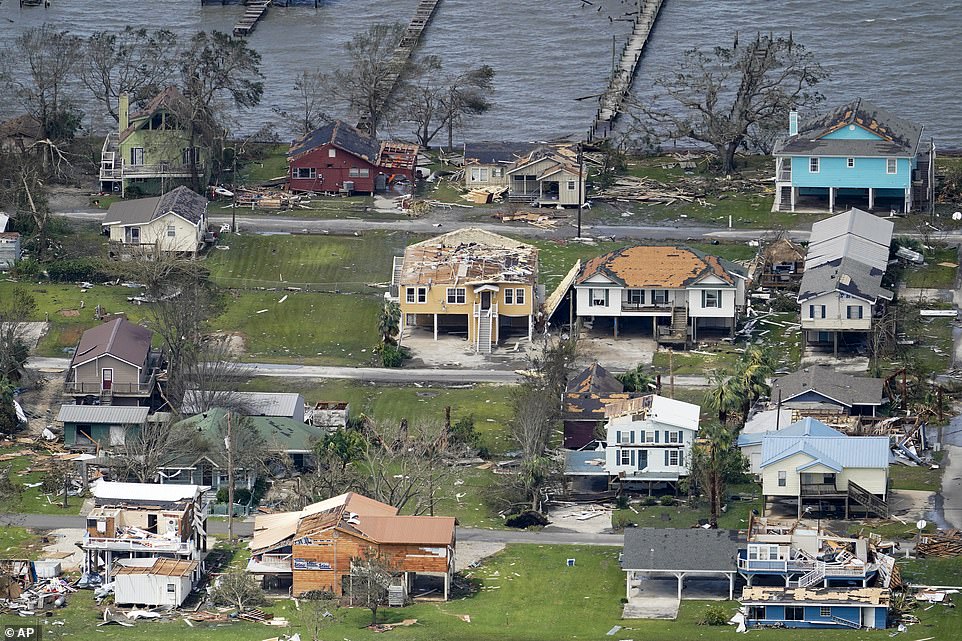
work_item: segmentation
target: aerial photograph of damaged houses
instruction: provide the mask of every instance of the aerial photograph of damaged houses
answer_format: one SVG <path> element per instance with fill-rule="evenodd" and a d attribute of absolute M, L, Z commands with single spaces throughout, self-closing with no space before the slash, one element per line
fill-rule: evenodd
<path fill-rule="evenodd" d="M 16 639 L 278 641 L 675 641 L 753 638 L 787 641 L 952 641 L 962 638 L 962 192 L 962 72 L 953 43 L 962 31 L 958 1 L 672 0 L 0 0 L 0 637 Z"/>

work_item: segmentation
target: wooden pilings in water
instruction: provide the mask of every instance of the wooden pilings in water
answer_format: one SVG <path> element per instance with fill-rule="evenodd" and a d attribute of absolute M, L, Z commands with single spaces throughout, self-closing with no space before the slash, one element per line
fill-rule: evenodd
<path fill-rule="evenodd" d="M 270 4 L 270 0 L 246 0 L 245 5 L 247 8 L 244 14 L 233 28 L 233 36 L 248 36 L 255 28 L 258 22 L 265 14 Z"/>
<path fill-rule="evenodd" d="M 614 123 L 620 113 L 629 94 L 634 76 L 653 27 L 664 1 L 665 0 L 639 0 L 632 31 L 625 43 L 616 67 L 612 71 L 607 89 L 599 98 L 599 103 L 592 126 L 588 133 L 588 141 L 607 138 L 611 133 Z"/>

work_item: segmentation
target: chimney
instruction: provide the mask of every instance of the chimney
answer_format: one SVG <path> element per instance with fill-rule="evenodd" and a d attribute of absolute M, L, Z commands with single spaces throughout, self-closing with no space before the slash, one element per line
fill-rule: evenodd
<path fill-rule="evenodd" d="M 118 116 L 119 114 L 119 131 L 122 133 L 129 125 L 129 97 L 127 93 L 121 93 L 119 97 Z"/>
<path fill-rule="evenodd" d="M 794 109 L 792 109 L 789 114 L 789 135 L 793 136 L 798 134 L 798 112 Z"/>

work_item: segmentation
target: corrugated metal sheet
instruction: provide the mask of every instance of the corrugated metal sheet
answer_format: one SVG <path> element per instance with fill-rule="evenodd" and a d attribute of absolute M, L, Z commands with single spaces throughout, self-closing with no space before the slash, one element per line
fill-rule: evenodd
<path fill-rule="evenodd" d="M 852 234 L 886 247 L 890 245 L 894 228 L 894 222 L 879 217 L 873 214 L 854 208 L 848 211 L 815 223 L 812 227 L 812 232 L 809 240 L 811 245 L 848 234 Z"/>
<path fill-rule="evenodd" d="M 882 245 L 855 235 L 848 234 L 809 245 L 805 266 L 808 269 L 846 257 L 854 259 L 884 272 L 888 266 L 889 245 Z"/>
<path fill-rule="evenodd" d="M 889 437 L 851 437 L 840 433 L 814 419 L 807 418 L 782 431 L 765 434 L 762 440 L 761 467 L 763 467 L 796 453 L 803 452 L 817 459 L 824 457 L 827 463 L 836 463 L 846 468 L 887 468 L 889 460 Z"/>
<path fill-rule="evenodd" d="M 245 413 L 251 416 L 265 416 L 295 418 L 299 420 L 303 417 L 304 400 L 300 394 L 292 393 L 231 392 L 230 398 L 243 407 Z M 199 413 L 202 409 L 198 390 L 189 390 L 185 393 L 182 411 L 186 415 Z"/>
<path fill-rule="evenodd" d="M 79 423 L 126 424 L 142 424 L 147 418 L 150 408 L 135 406 L 123 407 L 125 406 L 62 405 L 57 420 L 62 422 Z"/>

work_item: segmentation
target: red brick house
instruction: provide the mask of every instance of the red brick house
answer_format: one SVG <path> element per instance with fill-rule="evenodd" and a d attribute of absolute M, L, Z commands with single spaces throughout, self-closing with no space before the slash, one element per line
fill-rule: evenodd
<path fill-rule="evenodd" d="M 296 192 L 353 193 L 383 191 L 391 184 L 406 180 L 413 185 L 418 146 L 394 142 L 380 142 L 342 121 L 337 120 L 311 132 L 300 139 L 293 142 L 287 156 L 289 167 L 289 189 Z"/>

